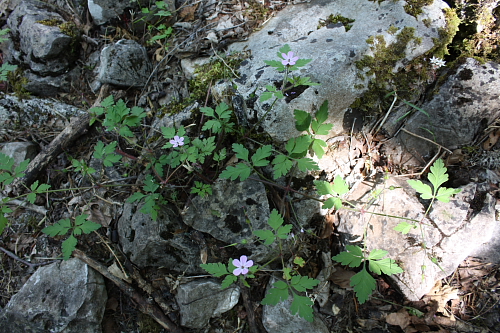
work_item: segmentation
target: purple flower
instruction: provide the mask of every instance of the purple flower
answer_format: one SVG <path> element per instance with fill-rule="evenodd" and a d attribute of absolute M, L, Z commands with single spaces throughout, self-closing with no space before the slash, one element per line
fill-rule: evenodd
<path fill-rule="evenodd" d="M 176 147 L 184 145 L 184 137 L 180 137 L 176 135 L 173 139 L 169 141 L 173 146 L 174 147 Z"/>
<path fill-rule="evenodd" d="M 243 255 L 242 255 L 238 261 L 238 259 L 234 259 L 232 263 L 236 268 L 233 272 L 234 275 L 237 276 L 241 274 L 245 275 L 247 274 L 249 270 L 247 269 L 253 266 L 253 261 L 251 260 L 247 260 L 247 256 Z"/>
<path fill-rule="evenodd" d="M 293 66 L 299 58 L 300 57 L 295 56 L 294 58 L 294 54 L 291 50 L 288 54 L 283 53 L 281 54 L 284 59 L 283 61 L 282 59 L 282 64 L 286 66 L 287 65 Z"/>

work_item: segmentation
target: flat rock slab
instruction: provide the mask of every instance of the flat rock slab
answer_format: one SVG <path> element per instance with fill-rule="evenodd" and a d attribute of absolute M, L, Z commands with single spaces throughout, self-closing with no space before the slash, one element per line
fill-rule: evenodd
<path fill-rule="evenodd" d="M 247 99 L 253 94 L 260 96 L 265 85 L 283 81 L 283 73 L 278 73 L 275 69 L 265 65 L 264 60 L 278 60 L 276 53 L 285 44 L 289 44 L 293 52 L 301 58 L 314 60 L 293 75 L 309 76 L 313 82 L 317 82 L 322 85 L 307 88 L 300 96 L 288 102 L 280 100 L 275 104 L 271 113 L 267 114 L 262 123 L 264 130 L 277 140 L 284 141 L 299 135 L 294 126 L 293 110 L 298 109 L 314 113 L 326 99 L 330 102 L 329 122 L 334 124 L 331 134 L 336 135 L 343 131 L 342 125 L 345 110 L 367 90 L 368 80 L 360 78 L 358 74 L 365 74 L 363 70 L 357 69 L 355 63 L 367 55 L 373 55 L 371 45 L 367 43 L 367 38 L 382 35 L 389 46 L 397 40 L 397 36 L 405 27 L 414 29 L 415 37 L 420 39 L 421 43 L 409 42 L 404 53 L 401 63 L 396 66 L 395 71 L 406 61 L 412 60 L 430 50 L 434 45 L 433 39 L 439 39 L 439 29 L 447 26 L 443 9 L 448 7 L 443 1 L 437 0 L 430 5 L 422 8 L 423 12 L 417 19 L 404 11 L 405 1 L 378 1 L 328 0 L 321 0 L 286 7 L 273 18 L 259 31 L 251 35 L 247 42 L 231 44 L 230 51 L 250 50 L 252 56 L 248 61 L 244 61 L 240 68 L 241 78 L 236 80 L 237 92 Z M 340 23 L 317 28 L 321 20 L 325 20 L 332 14 L 354 20 L 349 31 Z M 255 105 L 259 120 L 264 115 L 273 100 L 262 102 L 256 100 Z M 390 34 L 390 29 L 398 28 L 398 32 Z M 427 27 L 423 22 L 430 22 Z"/>
<path fill-rule="evenodd" d="M 363 209 L 383 215 L 374 215 L 367 213 L 340 211 L 338 230 L 350 239 L 349 243 L 361 242 L 367 227 L 366 245 L 368 251 L 379 249 L 388 251 L 388 256 L 397 261 L 404 270 L 402 274 L 391 276 L 408 300 L 416 301 L 431 290 L 437 280 L 444 278 L 453 272 L 463 260 L 482 244 L 491 240 L 496 223 L 494 206 L 496 201 L 476 184 L 470 184 L 462 188 L 462 192 L 456 195 L 449 203 L 435 202 L 428 217 L 423 219 L 425 208 L 419 201 L 415 192 L 404 180 L 391 178 L 384 183 L 370 184 L 364 183 L 349 195 L 348 200 Z M 406 220 L 396 218 L 396 216 L 422 221 L 422 228 L 411 229 L 409 233 L 405 235 L 394 230 L 397 225 Z M 372 194 L 374 190 L 384 190 L 374 202 Z M 438 259 L 439 266 L 430 261 L 433 257 Z M 478 209 L 477 198 L 481 198 L 480 209 Z M 425 266 L 424 279 L 422 277 L 422 266 Z M 428 251 L 421 246 L 424 241 Z"/>

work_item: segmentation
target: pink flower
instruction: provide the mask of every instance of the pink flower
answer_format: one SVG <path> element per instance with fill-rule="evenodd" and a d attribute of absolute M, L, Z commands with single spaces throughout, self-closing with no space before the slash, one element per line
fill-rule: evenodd
<path fill-rule="evenodd" d="M 176 135 L 173 139 L 169 141 L 173 146 L 174 147 L 176 147 L 184 145 L 184 137 L 180 137 Z"/>
<path fill-rule="evenodd" d="M 247 260 L 247 256 L 243 255 L 242 255 L 238 261 L 238 259 L 234 259 L 232 263 L 236 268 L 233 272 L 234 275 L 237 276 L 241 274 L 245 275 L 247 274 L 249 270 L 247 269 L 253 266 L 253 261 L 251 260 Z"/>
<path fill-rule="evenodd" d="M 294 53 L 291 51 L 289 51 L 288 54 L 283 53 L 281 54 L 284 59 L 283 61 L 282 59 L 282 64 L 286 66 L 287 65 L 293 66 L 299 58 L 300 57 L 295 56 L 294 58 Z"/>

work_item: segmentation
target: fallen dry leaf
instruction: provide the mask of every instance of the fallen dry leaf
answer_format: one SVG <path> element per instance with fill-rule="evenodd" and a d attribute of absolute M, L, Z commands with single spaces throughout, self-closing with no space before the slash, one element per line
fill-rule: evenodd
<path fill-rule="evenodd" d="M 398 326 L 404 329 L 410 324 L 410 317 L 406 310 L 402 309 L 396 313 L 391 313 L 386 317 L 386 321 L 388 324 Z"/>
<path fill-rule="evenodd" d="M 444 315 L 448 315 L 448 311 L 446 311 L 446 303 L 450 300 L 459 298 L 458 293 L 458 289 L 448 285 L 442 285 L 441 281 L 438 281 L 431 291 L 423 298 L 426 302 L 430 302 L 434 301 L 437 303 L 438 307 L 436 311 L 441 313 Z"/>
<path fill-rule="evenodd" d="M 491 150 L 495 145 L 498 141 L 500 137 L 500 130 L 496 130 L 489 133 L 488 137 L 483 144 L 483 149 L 486 150 Z"/>
<path fill-rule="evenodd" d="M 187 7 L 182 8 L 178 15 L 179 15 L 180 20 L 184 21 L 185 22 L 193 21 L 195 19 L 195 15 L 199 3 L 196 3 L 195 5 Z"/>
<path fill-rule="evenodd" d="M 336 271 L 331 274 L 329 278 L 329 280 L 336 284 L 340 287 L 345 289 L 350 288 L 351 288 L 350 281 L 351 277 L 355 275 L 356 273 L 352 271 L 348 270 L 344 270 L 344 269 L 340 267 L 336 267 Z"/>
<path fill-rule="evenodd" d="M 321 239 L 327 238 L 331 236 L 334 232 L 335 224 L 334 225 L 335 218 L 333 214 L 328 214 L 325 216 L 324 223 L 324 227 L 320 236 Z"/>

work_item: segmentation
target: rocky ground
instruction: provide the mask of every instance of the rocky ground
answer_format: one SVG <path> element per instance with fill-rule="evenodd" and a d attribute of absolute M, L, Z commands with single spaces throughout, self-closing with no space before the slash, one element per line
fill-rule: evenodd
<path fill-rule="evenodd" d="M 11 30 L 8 41 L 2 44 L 3 62 L 19 65 L 1 85 L 0 111 L 2 152 L 21 160 L 55 152 L 27 174 L 26 182 L 40 181 L 62 191 L 38 194 L 33 205 L 10 201 L 11 211 L 2 210 L 9 222 L 0 238 L 0 282 L 1 332 L 43 332 L 58 325 L 67 327 L 62 332 L 270 332 L 500 332 L 498 252 L 500 248 L 497 211 L 498 187 L 498 113 L 500 76 L 498 48 L 498 1 L 343 1 L 292 2 L 280 1 L 183 1 L 155 3 L 46 1 L 1 1 L 1 23 Z M 293 109 L 316 111 L 324 100 L 331 102 L 329 119 L 335 128 L 324 138 L 328 147 L 317 171 L 279 178 L 276 185 L 251 179 L 241 182 L 218 181 L 219 169 L 236 162 L 229 155 L 220 166 L 210 161 L 166 172 L 167 178 L 155 171 L 163 201 L 156 220 L 140 211 L 146 205 L 126 202 L 133 193 L 143 193 L 149 157 L 160 159 L 164 143 L 160 127 L 185 125 L 191 138 L 208 136 L 199 108 L 227 102 L 236 111 L 241 109 L 250 124 L 238 123 L 240 128 L 258 128 L 255 134 L 219 136 L 218 151 L 240 141 L 255 149 L 258 141 L 284 148 L 282 143 L 299 134 L 293 125 Z M 260 304 L 279 267 L 258 273 L 247 288 L 241 285 L 220 292 L 220 279 L 210 278 L 198 265 L 207 262 L 223 262 L 247 254 L 262 265 L 277 248 L 264 247 L 261 242 L 240 243 L 252 236 L 251 229 L 264 229 L 271 210 L 278 210 L 294 230 L 279 253 L 293 271 L 322 281 L 313 291 L 315 321 L 311 323 L 289 314 L 289 305 L 264 306 Z M 374 296 L 361 305 L 349 283 L 356 270 L 334 264 L 329 258 L 363 239 L 367 249 L 385 249 L 406 271 L 395 279 L 377 274 Z M 275 56 L 277 49 L 289 42 L 294 51 L 318 64 L 301 72 L 322 85 L 290 90 L 284 102 L 275 104 L 272 112 L 253 95 L 263 92 L 263 86 L 281 78 L 262 62 Z M 418 199 L 405 178 L 427 178 L 426 162 L 444 159 L 450 175 L 446 187 L 463 189 L 448 205 L 436 204 L 428 216 L 423 216 L 429 202 Z M 89 108 L 99 106 L 110 95 L 146 112 L 128 139 L 105 130 L 99 121 L 89 128 Z M 61 237 L 48 237 L 41 229 L 80 214 L 89 214 L 90 220 L 102 226 L 98 231 L 80 236 L 73 260 L 61 261 Z M 320 209 L 312 179 L 331 181 L 339 174 L 351 188 L 345 200 L 356 204 L 354 211 Z M 123 162 L 110 168 L 92 156 L 98 140 L 108 143 L 117 140 L 115 152 Z M 398 221 L 388 215 L 423 221 L 428 251 L 422 251 L 420 230 L 402 236 L 393 230 Z M 26 192 L 21 182 L 2 187 L 3 196 L 13 198 Z M 189 191 L 197 181 L 213 186 L 211 195 L 204 197 Z M 445 58 L 446 66 L 438 68 L 427 63 L 436 54 Z M 387 192 L 380 201 L 371 196 L 375 188 Z M 433 257 L 437 263 L 428 261 L 424 280 L 421 263 Z M 205 64 L 194 76 L 195 63 Z M 397 95 L 383 96 L 396 89 Z M 85 175 L 89 167 L 97 172 Z M 263 176 L 271 173 L 262 167 Z"/>

